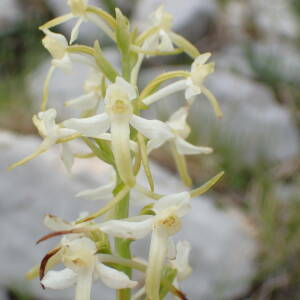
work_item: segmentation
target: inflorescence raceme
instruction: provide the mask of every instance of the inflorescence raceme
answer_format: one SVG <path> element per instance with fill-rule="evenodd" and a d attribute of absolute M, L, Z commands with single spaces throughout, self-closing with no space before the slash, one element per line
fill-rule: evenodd
<path fill-rule="evenodd" d="M 71 11 L 48 22 L 40 27 L 45 35 L 42 42 L 52 57 L 51 65 L 44 84 L 41 111 L 33 117 L 33 122 L 43 139 L 36 151 L 10 167 L 11 169 L 28 162 L 57 144 L 61 144 L 61 158 L 66 168 L 70 173 L 75 159 L 85 159 L 96 157 L 111 166 L 111 177 L 109 183 L 98 188 L 80 192 L 77 196 L 99 201 L 102 205 L 98 211 L 81 217 L 73 222 L 68 222 L 51 215 L 45 215 L 44 223 L 52 232 L 41 238 L 38 242 L 57 236 L 61 238 L 59 244 L 48 252 L 40 264 L 27 273 L 27 278 L 32 279 L 39 276 L 43 288 L 61 289 L 76 285 L 75 300 L 87 300 L 91 298 L 92 283 L 99 279 L 108 287 L 117 290 L 117 299 L 142 299 L 155 300 L 164 299 L 169 292 L 177 299 L 186 299 L 179 286 L 179 282 L 191 274 L 191 268 L 188 262 L 191 245 L 186 241 L 179 241 L 175 246 L 171 238 L 182 228 L 181 218 L 188 214 L 191 208 L 191 199 L 204 193 L 222 177 L 223 171 L 203 185 L 193 190 L 167 195 L 155 194 L 153 179 L 148 159 L 150 152 L 166 144 L 170 146 L 180 177 L 186 186 L 191 187 L 192 181 L 188 174 L 185 155 L 208 154 L 212 152 L 212 148 L 193 145 L 186 140 L 191 130 L 187 122 L 189 112 L 198 95 L 203 94 L 209 101 L 218 119 L 223 115 L 215 97 L 204 84 L 206 77 L 214 72 L 214 63 L 209 62 L 211 53 L 200 54 L 196 47 L 172 30 L 172 15 L 164 11 L 162 5 L 151 15 L 149 28 L 142 32 L 131 28 L 128 20 L 117 7 L 114 17 L 98 7 L 88 5 L 87 0 L 67 0 Z M 82 63 L 90 69 L 90 74 L 84 84 L 84 94 L 65 102 L 66 107 L 71 107 L 78 111 L 79 116 L 56 123 L 57 111 L 48 105 L 48 88 L 57 68 L 69 74 L 76 67 L 76 63 Z M 185 52 L 193 61 L 190 69 L 186 71 L 181 70 L 162 73 L 149 82 L 143 89 L 139 89 L 137 83 L 143 61 L 149 57 L 167 55 L 174 55 Z M 82 22 L 91 22 L 96 26 L 115 43 L 121 58 L 120 72 L 106 59 L 98 40 L 92 47 L 76 43 Z M 142 111 L 161 99 L 178 92 L 183 92 L 182 106 L 170 116 L 169 121 L 150 120 L 141 116 Z M 148 260 L 137 259 L 132 257 L 130 249 L 131 242 L 151 234 L 151 239 Z M 130 193 L 134 190 L 140 197 L 148 198 L 148 203 L 137 216 L 129 216 Z M 54 32 L 53 28 L 72 19 L 76 20 L 68 41 L 64 35 Z M 80 140 L 89 150 L 85 153 L 76 153 L 71 144 L 72 140 Z M 146 188 L 139 184 L 137 176 L 143 167 L 150 187 Z M 139 283 L 131 278 L 133 269 L 144 274 L 144 280 Z M 52 269 L 58 264 L 65 267 L 58 271 Z M 96 219 L 105 214 L 105 218 L 97 222 Z M 110 238 L 114 236 L 114 246 Z"/>

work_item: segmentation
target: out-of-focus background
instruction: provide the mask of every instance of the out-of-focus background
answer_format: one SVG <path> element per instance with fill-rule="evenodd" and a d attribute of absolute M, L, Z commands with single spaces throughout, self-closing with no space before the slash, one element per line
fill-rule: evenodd
<path fill-rule="evenodd" d="M 195 200 L 193 212 L 184 229 L 184 237 L 192 241 L 193 247 L 191 261 L 195 274 L 181 286 L 191 300 L 245 299 L 266 300 L 299 299 L 300 291 L 300 92 L 300 0 L 294 0 L 117 0 L 89 1 L 112 12 L 116 4 L 135 22 L 143 26 L 149 14 L 161 3 L 174 15 L 174 30 L 188 38 L 203 52 L 213 52 L 212 60 L 216 62 L 216 72 L 207 81 L 207 85 L 218 98 L 224 114 L 223 120 L 216 120 L 205 98 L 198 98 L 189 119 L 193 129 L 190 141 L 214 147 L 214 154 L 203 157 L 189 157 L 188 165 L 196 186 L 222 170 L 226 172 L 225 178 L 204 198 Z M 10 173 L 5 170 L 7 166 L 33 151 L 40 141 L 30 119 L 39 109 L 43 84 L 49 65 L 49 56 L 41 44 L 42 33 L 36 28 L 51 18 L 69 12 L 65 0 L 0 0 L 0 210 L 0 299 L 30 300 L 37 299 L 71 299 L 72 291 L 52 293 L 44 292 L 36 283 L 26 283 L 24 274 L 30 266 L 41 258 L 43 253 L 49 249 L 49 243 L 38 247 L 34 245 L 35 239 L 48 231 L 42 225 L 43 213 L 50 212 L 69 219 L 77 216 L 79 209 L 92 209 L 91 205 L 73 197 L 78 190 L 95 186 L 108 174 L 104 166 L 99 172 L 94 162 L 76 166 L 73 180 L 67 176 L 59 162 L 57 149 Z M 50 84 L 50 101 L 59 111 L 62 119 L 68 116 L 68 110 L 63 107 L 63 102 L 82 93 L 82 85 L 86 72 L 79 64 L 71 77 L 57 71 Z M 167 148 L 152 153 L 154 178 L 168 191 L 182 188 L 175 174 L 174 165 Z M 140 79 L 141 86 L 160 72 L 188 66 L 192 62 L 182 55 L 165 59 L 150 59 L 146 61 Z M 97 28 L 84 24 L 79 41 L 91 44 L 94 39 L 100 39 L 108 59 L 114 64 L 118 64 L 118 53 Z M 165 119 L 183 102 L 181 94 L 155 105 L 149 115 Z M 56 28 L 58 32 L 69 34 L 72 22 Z M 95 299 L 113 299 L 106 293 L 97 293 Z"/>

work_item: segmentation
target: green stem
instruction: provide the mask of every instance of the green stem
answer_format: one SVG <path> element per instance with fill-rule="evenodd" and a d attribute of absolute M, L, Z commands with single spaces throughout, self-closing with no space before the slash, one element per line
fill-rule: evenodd
<path fill-rule="evenodd" d="M 123 258 L 130 259 L 131 259 L 131 255 L 130 246 L 131 241 L 122 239 L 120 238 L 115 238 L 115 248 L 116 254 Z M 114 211 L 114 215 L 115 219 L 120 219 L 127 218 L 129 213 L 129 192 L 115 207 Z M 121 289 L 116 291 L 116 299 L 119 300 L 130 300 L 131 298 L 131 290 L 129 289 Z M 132 268 L 124 266 L 119 266 L 119 270 L 124 272 L 126 274 L 131 278 L 132 272 Z M 120 190 L 124 188 L 124 183 L 119 181 L 119 183 L 115 189 L 113 193 L 114 193 L 114 195 L 118 194 Z"/>

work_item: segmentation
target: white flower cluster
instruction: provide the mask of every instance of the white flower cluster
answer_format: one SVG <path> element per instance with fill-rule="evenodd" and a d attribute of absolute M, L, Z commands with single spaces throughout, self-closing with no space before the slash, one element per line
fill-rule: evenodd
<path fill-rule="evenodd" d="M 168 293 L 172 293 L 176 299 L 185 299 L 184 295 L 179 289 L 178 281 L 186 278 L 192 272 L 188 262 L 190 247 L 188 242 L 180 241 L 174 246 L 171 237 L 181 229 L 181 218 L 189 212 L 191 199 L 203 193 L 216 183 L 223 173 L 217 175 L 202 186 L 191 191 L 168 195 L 159 195 L 154 192 L 154 184 L 148 160 L 149 152 L 165 144 L 169 144 L 182 180 L 188 187 L 192 184 L 185 161 L 185 155 L 208 154 L 212 152 L 211 148 L 192 145 L 186 140 L 191 132 L 187 121 L 188 113 L 197 95 L 203 94 L 208 98 L 217 117 L 221 117 L 221 111 L 214 96 L 204 85 L 205 78 L 214 71 L 214 63 L 208 63 L 210 53 L 202 54 L 184 38 L 172 31 L 172 16 L 160 6 L 150 18 L 151 23 L 148 29 L 141 33 L 136 30 L 131 31 L 128 19 L 117 8 L 115 18 L 99 8 L 88 5 L 87 0 L 67 0 L 72 12 L 52 20 L 39 28 L 45 33 L 43 44 L 52 56 L 52 63 L 45 82 L 42 107 L 42 111 L 32 118 L 43 140 L 36 152 L 11 166 L 13 168 L 23 164 L 44 152 L 56 144 L 62 144 L 61 158 L 70 173 L 75 159 L 86 158 L 94 156 L 111 165 L 113 174 L 109 184 L 77 194 L 93 200 L 108 200 L 99 211 L 71 223 L 50 215 L 45 216 L 45 224 L 52 232 L 44 237 L 40 241 L 56 236 L 62 236 L 60 243 L 48 253 L 38 267 L 28 273 L 28 277 L 32 278 L 39 273 L 42 286 L 46 288 L 60 289 L 76 285 L 75 300 L 86 300 L 90 298 L 92 283 L 99 278 L 109 287 L 118 290 L 117 299 L 144 299 L 155 300 L 164 299 Z M 72 118 L 56 124 L 57 111 L 48 107 L 48 87 L 55 69 L 59 68 L 65 72 L 72 72 L 75 62 L 83 63 L 90 68 L 91 72 L 84 85 L 85 94 L 66 102 L 66 106 L 78 109 L 80 113 L 80 118 Z M 148 56 L 174 55 L 184 52 L 194 60 L 189 71 L 179 70 L 161 74 L 152 80 L 141 91 L 136 84 L 142 63 Z M 88 20 L 100 28 L 119 48 L 123 72 L 119 73 L 106 59 L 97 40 L 92 47 L 76 44 L 80 25 Z M 148 106 L 167 96 L 184 90 L 183 105 L 166 121 L 144 119 L 141 114 Z M 132 241 L 143 238 L 152 233 L 148 261 L 144 262 L 131 257 L 130 248 Z M 145 206 L 138 216 L 128 216 L 131 189 L 135 189 L 149 198 L 149 205 Z M 73 18 L 77 19 L 69 41 L 61 34 L 53 32 L 52 28 Z M 145 273 L 145 284 L 140 283 L 140 288 L 135 295 L 131 295 L 131 289 L 137 286 L 138 282 L 133 280 L 131 275 L 133 268 Z M 85 154 L 75 153 L 69 142 L 77 138 L 85 143 L 92 152 Z M 149 189 L 138 184 L 136 177 L 143 166 L 149 182 Z M 51 270 L 56 264 L 63 264 L 65 268 L 60 271 Z M 106 214 L 105 220 L 97 223 L 95 219 Z M 115 244 L 112 248 L 110 237 L 115 237 Z"/>

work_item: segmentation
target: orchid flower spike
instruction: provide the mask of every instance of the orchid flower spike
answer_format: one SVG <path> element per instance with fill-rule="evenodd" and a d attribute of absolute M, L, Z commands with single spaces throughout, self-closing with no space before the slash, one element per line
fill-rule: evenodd
<path fill-rule="evenodd" d="M 83 136 L 97 138 L 102 138 L 104 133 L 110 128 L 112 148 L 116 165 L 121 178 L 129 187 L 133 187 L 135 184 L 135 177 L 133 173 L 130 149 L 130 125 L 149 139 L 163 138 L 171 134 L 166 124 L 157 120 L 147 120 L 134 114 L 133 113 L 133 108 L 131 101 L 137 98 L 137 93 L 135 87 L 130 84 L 121 77 L 117 77 L 115 83 L 109 85 L 106 91 L 105 102 L 106 103 L 105 112 L 88 118 L 71 119 L 64 122 L 64 126 L 77 131 Z"/>
<path fill-rule="evenodd" d="M 91 289 L 93 280 L 101 279 L 105 285 L 113 289 L 133 288 L 137 283 L 137 282 L 130 280 L 127 275 L 113 268 L 109 267 L 102 263 L 96 255 L 97 249 L 96 244 L 90 239 L 86 237 L 81 237 L 74 239 L 69 239 L 64 237 L 62 241 L 61 258 L 61 262 L 67 267 L 59 271 L 48 271 L 41 281 L 41 283 L 44 287 L 54 289 L 63 289 L 71 286 L 76 285 L 75 300 L 91 300 Z"/>
<path fill-rule="evenodd" d="M 43 141 L 35 152 L 27 157 L 13 164 L 10 169 L 24 164 L 46 151 L 52 146 L 57 143 L 58 139 L 72 139 L 78 136 L 77 132 L 75 130 L 66 128 L 62 128 L 54 122 L 57 114 L 55 109 L 50 109 L 44 112 L 41 112 L 33 117 L 33 123 L 37 128 L 40 134 L 44 139 Z M 67 147 L 63 143 L 62 148 Z"/>
<path fill-rule="evenodd" d="M 214 63 L 206 63 L 212 54 L 206 53 L 202 54 L 195 59 L 192 65 L 190 75 L 185 79 L 177 81 L 161 89 L 149 96 L 143 99 L 143 103 L 147 105 L 154 103 L 159 100 L 178 91 L 185 90 L 185 98 L 189 104 L 192 104 L 194 100 L 194 97 L 203 93 L 207 97 L 211 104 L 217 117 L 219 118 L 222 117 L 222 113 L 218 103 L 216 99 L 212 93 L 207 89 L 203 83 L 207 76 L 214 72 Z"/>
<path fill-rule="evenodd" d="M 164 261 L 167 255 L 169 237 L 177 233 L 181 227 L 181 217 L 187 214 L 190 209 L 190 194 L 186 192 L 166 196 L 157 201 L 153 206 L 154 216 L 142 216 L 138 219 L 130 220 L 111 220 L 98 225 L 100 230 L 110 235 L 126 239 L 139 239 L 144 237 L 152 231 L 152 235 L 149 256 L 149 262 L 146 274 L 146 290 L 148 298 L 154 300 L 159 300 L 159 293 L 161 274 L 164 265 Z"/>

